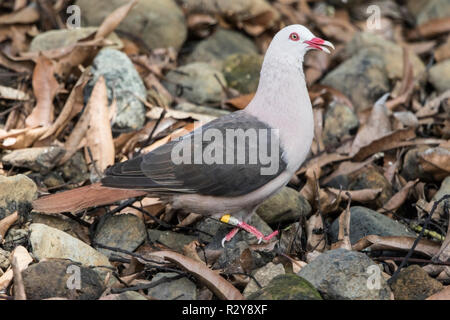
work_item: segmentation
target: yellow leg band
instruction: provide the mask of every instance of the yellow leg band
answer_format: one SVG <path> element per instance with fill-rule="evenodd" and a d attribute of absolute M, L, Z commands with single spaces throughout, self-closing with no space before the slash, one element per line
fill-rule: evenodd
<path fill-rule="evenodd" d="M 221 222 L 229 224 L 235 226 L 239 226 L 240 222 L 237 218 L 234 217 L 229 214 L 225 214 L 227 215 L 223 215 L 220 220 Z"/>
<path fill-rule="evenodd" d="M 229 223 L 231 217 L 232 216 L 228 214 L 223 216 L 222 216 L 220 220 L 221 222 L 225 223 Z"/>

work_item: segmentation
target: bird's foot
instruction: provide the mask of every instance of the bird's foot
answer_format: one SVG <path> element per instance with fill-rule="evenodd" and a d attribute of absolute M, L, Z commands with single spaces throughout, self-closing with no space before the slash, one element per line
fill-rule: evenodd
<path fill-rule="evenodd" d="M 259 245 L 263 240 L 268 241 L 278 235 L 278 231 L 276 231 L 271 234 L 265 237 L 262 232 L 261 232 L 256 228 L 244 222 L 239 221 L 238 219 L 234 218 L 229 215 L 224 215 L 221 219 L 222 222 L 236 226 L 233 230 L 224 237 L 222 241 L 222 247 L 224 247 L 226 242 L 230 241 L 236 235 L 240 229 L 242 229 L 256 236 L 257 240 Z"/>

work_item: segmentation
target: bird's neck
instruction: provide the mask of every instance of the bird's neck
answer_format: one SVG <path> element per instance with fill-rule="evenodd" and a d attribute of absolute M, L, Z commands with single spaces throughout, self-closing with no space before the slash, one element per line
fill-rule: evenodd
<path fill-rule="evenodd" d="M 276 65 L 265 60 L 261 73 L 260 82 L 254 98 L 245 110 L 259 119 L 269 124 L 271 127 L 279 130 L 281 141 L 285 159 L 288 163 L 288 169 L 293 171 L 297 170 L 308 154 L 312 141 L 314 133 L 314 123 L 311 103 L 307 89 L 303 70 L 298 68 L 293 68 L 289 65 L 283 64 Z"/>

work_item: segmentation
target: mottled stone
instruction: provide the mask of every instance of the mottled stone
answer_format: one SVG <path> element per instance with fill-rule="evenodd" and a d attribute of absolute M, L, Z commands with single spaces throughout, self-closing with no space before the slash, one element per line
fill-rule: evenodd
<path fill-rule="evenodd" d="M 343 140 L 347 137 L 357 129 L 359 125 L 358 119 L 356 115 L 347 105 L 341 104 L 334 104 L 329 105 L 328 109 L 325 115 L 324 127 L 323 132 L 323 140 L 326 147 L 337 147 L 341 145 Z"/>
<path fill-rule="evenodd" d="M 423 300 L 432 295 L 442 290 L 444 287 L 440 282 L 432 278 L 418 265 L 413 265 L 401 270 L 396 279 L 391 285 L 394 296 L 396 300 Z"/>
<path fill-rule="evenodd" d="M 134 35 L 139 35 L 150 49 L 172 47 L 179 49 L 187 38 L 187 28 L 184 15 L 174 0 L 140 0 L 137 4 L 120 24 L 117 29 Z M 81 17 L 83 26 L 99 26 L 104 20 L 108 16 L 116 9 L 130 2 L 126 0 L 93 1 L 87 0 L 77 0 L 75 4 L 80 6 L 82 13 Z"/>
<path fill-rule="evenodd" d="M 166 79 L 163 83 L 172 95 L 182 97 L 195 104 L 219 105 L 224 97 L 223 90 L 221 84 L 226 86 L 226 81 L 221 71 L 206 63 L 198 62 L 179 67 L 175 70 L 171 71 L 166 75 Z M 180 90 L 180 85 L 184 89 Z"/>
<path fill-rule="evenodd" d="M 147 236 L 145 224 L 140 218 L 132 214 L 118 214 L 110 217 L 102 221 L 101 225 L 98 226 L 94 238 L 94 243 L 133 252 L 135 250 L 144 242 Z M 113 254 L 116 255 L 121 255 L 120 253 L 111 251 L 107 249 L 98 248 L 99 251 L 109 257 Z"/>
<path fill-rule="evenodd" d="M 307 200 L 302 197 L 297 191 L 291 188 L 285 187 L 280 192 L 263 202 L 261 206 L 257 209 L 257 213 L 264 221 L 270 225 L 280 223 L 296 222 L 301 216 L 307 217 L 310 215 L 312 210 L 310 205 Z"/>
<path fill-rule="evenodd" d="M 293 274 L 278 275 L 265 287 L 259 290 L 248 297 L 248 300 L 322 300 L 321 296 L 317 290 L 306 280 L 303 278 Z"/>
<path fill-rule="evenodd" d="M 35 183 L 25 175 L 18 175 L 9 177 L 1 176 L 0 174 L 0 220 L 16 211 L 30 206 L 32 201 L 37 198 L 37 187 Z"/>
<path fill-rule="evenodd" d="M 450 89 L 450 59 L 447 59 L 433 66 L 429 71 L 429 80 L 433 85 L 439 92 L 443 92 Z M 450 9 L 450 4 L 449 7 Z"/>
<path fill-rule="evenodd" d="M 195 62 L 205 62 L 214 65 L 216 68 L 221 69 L 224 60 L 230 55 L 239 53 L 248 54 L 254 54 L 258 53 L 256 45 L 248 38 L 243 35 L 239 32 L 219 28 L 215 33 L 208 38 L 198 43 L 191 54 L 187 58 L 186 62 L 190 63 Z"/>
<path fill-rule="evenodd" d="M 65 150 L 63 148 L 54 146 L 47 147 L 31 148 L 15 150 L 4 156 L 1 159 L 4 164 L 11 165 L 17 167 L 27 168 L 40 173 L 45 174 L 49 172 L 58 162 L 61 157 L 65 154 Z"/>
<path fill-rule="evenodd" d="M 262 287 L 266 287 L 274 277 L 285 274 L 284 268 L 282 264 L 275 264 L 271 262 L 266 265 L 256 270 L 252 274 L 253 276 L 258 282 Z M 244 296 L 247 297 L 260 289 L 256 283 L 252 278 L 246 287 L 243 293 Z"/>
<path fill-rule="evenodd" d="M 342 249 L 328 251 L 320 255 L 307 265 L 302 268 L 298 274 L 312 284 L 322 295 L 324 299 L 337 300 L 390 300 L 391 296 L 391 291 L 385 280 L 381 275 L 381 270 L 379 270 L 379 288 L 370 286 L 371 280 L 369 277 L 375 272 L 369 272 L 373 268 L 380 268 L 373 261 L 364 254 L 359 252 L 350 251 Z"/>
<path fill-rule="evenodd" d="M 30 266 L 22 272 L 26 295 L 28 300 L 39 300 L 57 297 L 62 298 L 66 298 L 72 300 L 95 300 L 100 297 L 105 288 L 98 274 L 90 268 L 85 267 L 68 260 L 50 260 L 40 262 Z M 76 279 L 77 275 L 80 279 Z"/>
<path fill-rule="evenodd" d="M 196 300 L 197 294 L 196 286 L 193 282 L 186 278 L 181 278 L 174 280 L 168 280 L 148 290 L 148 295 L 154 298 L 161 300 Z M 152 278 L 152 283 L 160 280 L 165 277 L 170 278 L 180 275 L 176 273 L 158 273 Z"/>
<path fill-rule="evenodd" d="M 359 206 L 355 206 L 350 208 L 351 215 L 350 220 L 350 240 L 352 244 L 368 235 L 389 236 L 403 236 L 416 237 L 415 233 L 408 229 L 408 227 L 382 214 L 367 208 Z M 331 226 L 329 234 L 332 242 L 333 243 L 338 241 L 339 225 L 339 219 L 335 219 Z"/>
<path fill-rule="evenodd" d="M 143 82 L 131 61 L 126 54 L 117 50 L 107 48 L 100 51 L 94 60 L 91 69 L 94 78 L 85 86 L 85 101 L 89 98 L 98 79 L 103 76 L 106 82 L 109 104 L 111 105 L 114 98 L 116 102 L 116 113 L 112 123 L 113 129 L 119 129 L 121 132 L 141 129 L 145 121 L 145 105 L 141 102 L 146 100 L 146 89 Z"/>
<path fill-rule="evenodd" d="M 229 87 L 238 90 L 242 94 L 248 94 L 256 92 L 259 83 L 260 73 L 263 61 L 263 57 L 261 55 L 253 54 L 235 54 L 228 57 L 223 64 L 223 72 Z"/>

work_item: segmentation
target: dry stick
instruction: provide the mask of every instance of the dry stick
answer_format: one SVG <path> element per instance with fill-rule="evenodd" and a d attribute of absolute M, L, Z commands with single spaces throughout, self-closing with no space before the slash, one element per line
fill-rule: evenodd
<path fill-rule="evenodd" d="M 161 262 L 147 258 L 139 254 L 131 252 L 130 251 L 119 248 L 107 246 L 99 243 L 94 242 L 93 245 L 94 246 L 112 251 L 116 252 L 123 253 L 150 263 L 161 264 L 159 265 L 170 264 L 166 262 Z M 168 271 L 177 273 L 182 274 L 186 274 L 186 273 L 177 269 L 176 269 L 154 265 L 150 265 L 151 267 L 165 271 Z"/>
<path fill-rule="evenodd" d="M 410 258 L 408 262 L 421 263 L 436 265 L 450 266 L 450 262 L 446 262 L 436 261 L 436 262 L 432 260 L 426 259 Z M 387 260 L 398 261 L 398 262 L 403 261 L 404 258 L 400 257 L 388 257 L 383 256 L 379 257 L 375 257 L 371 259 L 385 261 Z"/>
<path fill-rule="evenodd" d="M 250 278 L 255 281 L 256 284 L 261 290 L 262 286 L 255 277 L 255 276 L 252 275 L 244 272 L 231 272 L 229 273 L 220 273 L 223 275 L 227 276 L 238 275 L 242 275 Z"/>
<path fill-rule="evenodd" d="M 138 153 L 140 154 L 143 148 L 144 148 L 152 143 L 153 137 L 156 130 L 160 123 L 164 118 L 167 112 L 164 108 L 160 116 L 152 130 L 149 136 L 145 142 L 140 149 Z"/>
<path fill-rule="evenodd" d="M 142 284 L 131 287 L 126 288 L 114 289 L 110 290 L 112 291 L 110 292 L 114 294 L 121 293 L 128 291 L 135 291 L 149 289 L 157 286 L 163 283 L 172 281 L 185 277 L 185 276 L 180 274 L 180 275 L 175 276 L 171 277 L 164 277 L 156 281 L 146 284 Z"/>
<path fill-rule="evenodd" d="M 150 214 L 150 213 L 143 209 L 135 206 L 134 205 L 130 205 L 130 207 L 137 210 L 141 212 L 153 220 L 161 226 L 162 226 L 169 229 L 173 229 L 188 230 L 198 232 L 212 237 L 214 236 L 206 232 L 193 227 L 185 226 L 179 226 L 170 224 Z"/>
<path fill-rule="evenodd" d="M 390 285 L 395 281 L 398 276 L 401 269 L 406 265 L 408 261 L 411 257 L 414 252 L 415 249 L 418 244 L 423 236 L 432 216 L 440 203 L 447 199 L 450 199 L 450 195 L 446 195 L 439 199 L 440 200 L 434 202 L 433 206 L 425 221 L 421 231 L 420 233 L 414 242 L 408 253 L 402 261 L 400 265 L 389 280 L 388 279 L 388 284 Z"/>

